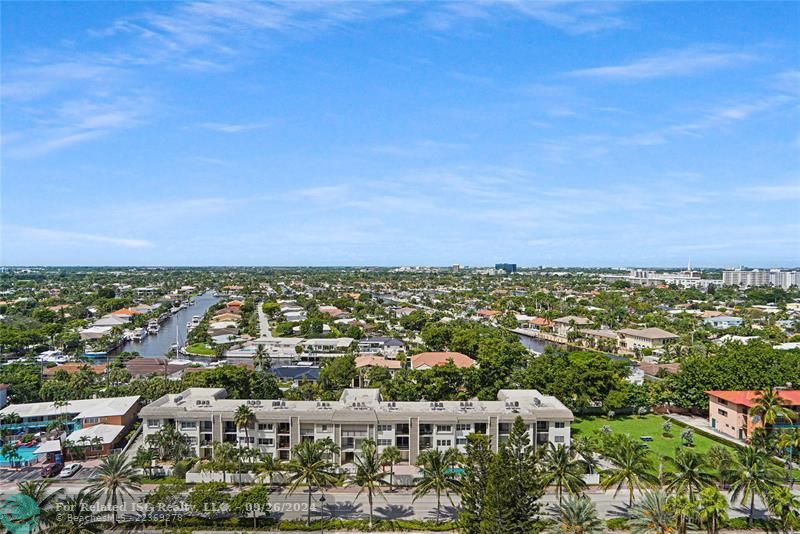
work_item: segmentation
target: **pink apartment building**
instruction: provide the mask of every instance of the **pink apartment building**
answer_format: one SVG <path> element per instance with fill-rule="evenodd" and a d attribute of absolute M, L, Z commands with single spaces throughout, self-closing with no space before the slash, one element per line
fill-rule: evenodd
<path fill-rule="evenodd" d="M 750 408 L 755 405 L 758 397 L 758 392 L 753 390 L 743 391 L 707 391 L 709 398 L 709 425 L 718 431 L 737 439 L 747 441 L 754 429 L 763 426 L 758 416 L 752 417 L 748 415 Z M 787 406 L 800 413 L 800 390 L 780 390 L 778 395 L 787 401 Z M 789 422 L 784 420 L 784 424 Z M 781 424 L 780 420 L 777 424 Z"/>

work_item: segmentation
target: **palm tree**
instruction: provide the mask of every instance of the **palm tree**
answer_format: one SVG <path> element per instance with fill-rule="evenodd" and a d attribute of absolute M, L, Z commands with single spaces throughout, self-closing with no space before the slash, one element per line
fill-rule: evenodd
<path fill-rule="evenodd" d="M 380 457 L 382 465 L 388 464 L 390 467 L 390 477 L 389 481 L 390 491 L 393 491 L 393 487 L 394 465 L 401 460 L 401 453 L 398 447 L 394 446 L 387 446 L 382 452 Z"/>
<path fill-rule="evenodd" d="M 15 444 L 10 442 L 6 442 L 0 449 L 0 453 L 9 463 L 11 467 L 15 467 L 16 462 L 20 457 Z"/>
<path fill-rule="evenodd" d="M 104 531 L 104 525 L 98 521 L 95 507 L 100 495 L 88 488 L 83 488 L 73 496 L 65 496 L 59 501 L 57 519 L 48 528 L 46 532 L 56 534 L 98 534 Z"/>
<path fill-rule="evenodd" d="M 730 477 L 731 499 L 735 500 L 741 496 L 741 504 L 745 505 L 749 498 L 749 518 L 748 523 L 752 526 L 755 507 L 755 499 L 757 495 L 765 502 L 771 486 L 779 482 L 780 476 L 766 454 L 752 446 L 737 451 L 736 461 L 730 470 Z"/>
<path fill-rule="evenodd" d="M 675 495 L 668 498 L 667 504 L 669 510 L 675 515 L 678 534 L 686 534 L 688 529 L 689 524 L 692 518 L 696 517 L 698 506 L 696 501 L 690 499 L 685 495 Z"/>
<path fill-rule="evenodd" d="M 223 483 L 226 483 L 227 468 L 230 462 L 234 460 L 235 454 L 235 447 L 229 442 L 218 442 L 213 445 L 213 458 L 216 465 L 215 467 L 219 467 L 223 474 Z"/>
<path fill-rule="evenodd" d="M 582 476 L 582 471 L 580 462 L 571 454 L 570 450 L 563 446 L 562 444 L 556 445 L 549 443 L 544 455 L 542 462 L 542 481 L 545 486 L 555 484 L 559 503 L 560 505 L 562 501 L 563 490 L 566 489 L 569 494 L 574 495 L 581 493 L 586 486 Z"/>
<path fill-rule="evenodd" d="M 564 502 L 559 504 L 560 519 L 550 531 L 554 534 L 601 534 L 605 529 L 605 524 L 598 516 L 597 510 L 595 504 L 587 497 L 583 495 L 575 497 L 568 497 Z"/>
<path fill-rule="evenodd" d="M 793 489 L 794 481 L 792 466 L 793 459 L 796 451 L 800 450 L 800 428 L 796 428 L 786 431 L 782 431 L 779 436 L 776 444 L 779 451 L 785 458 L 785 463 L 787 480 L 791 489 Z"/>
<path fill-rule="evenodd" d="M 113 454 L 102 459 L 101 465 L 97 469 L 98 476 L 95 482 L 89 487 L 98 494 L 105 494 L 105 505 L 112 504 L 112 523 L 115 528 L 117 524 L 117 507 L 121 496 L 125 495 L 132 498 L 132 492 L 141 490 L 138 484 L 139 478 L 132 466 L 122 454 Z"/>
<path fill-rule="evenodd" d="M 787 405 L 787 401 L 779 395 L 779 391 L 772 387 L 769 387 L 757 392 L 753 400 L 754 404 L 747 413 L 754 419 L 759 416 L 767 431 L 772 427 L 778 419 L 794 420 L 797 416 Z"/>
<path fill-rule="evenodd" d="M 729 506 L 727 499 L 716 487 L 711 486 L 704 489 L 699 492 L 698 512 L 698 517 L 702 523 L 706 524 L 708 534 L 716 534 L 719 532 L 721 523 L 727 520 L 727 514 Z"/>
<path fill-rule="evenodd" d="M 262 371 L 271 367 L 271 359 L 266 353 L 265 349 L 263 345 L 258 345 L 256 349 L 255 353 L 253 357 L 253 363 L 255 368 Z"/>
<path fill-rule="evenodd" d="M 570 451 L 574 453 L 576 457 L 583 465 L 587 473 L 593 473 L 599 468 L 599 459 L 595 453 L 595 448 L 593 444 L 586 436 L 578 435 L 572 441 L 570 447 Z"/>
<path fill-rule="evenodd" d="M 260 456 L 260 464 L 257 469 L 256 479 L 263 483 L 264 478 L 268 479 L 269 486 L 271 487 L 273 482 L 273 474 L 279 470 L 279 462 L 277 462 L 272 454 L 266 453 Z"/>
<path fill-rule="evenodd" d="M 139 446 L 133 460 L 133 464 L 137 467 L 143 469 L 146 474 L 150 477 L 152 477 L 152 465 L 155 455 L 152 449 Z"/>
<path fill-rule="evenodd" d="M 380 458 L 378 454 L 375 442 L 370 439 L 362 441 L 361 448 L 361 454 L 355 457 L 356 471 L 353 480 L 353 484 L 359 486 L 360 488 L 356 498 L 363 492 L 367 492 L 369 507 L 369 529 L 372 530 L 373 526 L 373 495 L 377 493 L 383 496 L 381 485 L 386 484 Z"/>
<path fill-rule="evenodd" d="M 413 501 L 425 495 L 434 490 L 437 496 L 436 523 L 440 523 L 441 494 L 444 493 L 453 505 L 449 492 L 457 492 L 460 486 L 451 468 L 457 461 L 458 453 L 456 449 L 449 449 L 444 452 L 434 449 L 424 451 L 418 456 L 417 465 L 423 468 L 422 478 L 418 480 L 413 491 Z"/>
<path fill-rule="evenodd" d="M 606 456 L 613 466 L 606 472 L 606 477 L 601 484 L 604 489 L 615 486 L 615 498 L 623 486 L 627 486 L 629 494 L 629 506 L 633 506 L 634 490 L 657 486 L 659 480 L 650 473 L 653 466 L 650 458 L 649 451 L 643 444 L 634 441 L 628 435 L 620 435 L 610 445 Z"/>
<path fill-rule="evenodd" d="M 307 440 L 295 445 L 292 450 L 292 458 L 287 467 L 289 474 L 289 494 L 293 494 L 302 484 L 308 485 L 308 509 L 307 524 L 311 523 L 312 497 L 313 487 L 317 487 L 321 490 L 326 487 L 334 484 L 338 481 L 339 477 L 335 471 L 335 467 L 329 459 L 329 446 L 322 441 L 318 442 Z"/>
<path fill-rule="evenodd" d="M 674 532 L 674 527 L 676 520 L 675 514 L 670 509 L 668 505 L 668 498 L 665 492 L 659 490 L 657 491 L 647 491 L 642 494 L 640 501 L 631 507 L 630 512 L 631 518 L 628 522 L 633 534 L 670 534 Z"/>
<path fill-rule="evenodd" d="M 792 525 L 798 523 L 798 515 L 800 515 L 800 498 L 793 494 L 791 490 L 784 486 L 772 487 L 768 494 L 767 499 L 770 511 L 781 521 L 782 530 L 789 534 Z"/>
<path fill-rule="evenodd" d="M 234 423 L 238 430 L 244 428 L 245 434 L 245 441 L 249 447 L 250 445 L 248 429 L 255 421 L 255 415 L 250 407 L 243 404 L 238 407 L 234 415 Z M 239 441 L 239 445 L 241 448 L 241 441 Z"/>
<path fill-rule="evenodd" d="M 672 462 L 676 468 L 675 472 L 667 474 L 666 478 L 667 482 L 666 490 L 679 494 L 688 493 L 689 500 L 693 502 L 695 493 L 708 486 L 714 484 L 714 475 L 705 470 L 706 464 L 702 456 L 694 452 L 683 449 L 678 449 Z"/>
<path fill-rule="evenodd" d="M 57 501 L 64 493 L 64 488 L 50 492 L 50 487 L 53 480 L 35 480 L 31 481 L 21 482 L 17 484 L 19 494 L 24 495 L 32 499 L 37 505 L 39 512 L 38 530 L 42 530 L 42 525 L 47 525 L 51 523 L 55 517 L 55 513 Z"/>

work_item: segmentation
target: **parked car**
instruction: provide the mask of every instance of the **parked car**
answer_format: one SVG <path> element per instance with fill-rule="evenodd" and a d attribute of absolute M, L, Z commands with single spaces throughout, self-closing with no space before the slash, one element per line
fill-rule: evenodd
<path fill-rule="evenodd" d="M 58 478 L 67 478 L 72 476 L 80 470 L 82 466 L 76 463 L 73 463 L 65 465 Z"/>
<path fill-rule="evenodd" d="M 53 477 L 57 475 L 62 471 L 63 465 L 62 463 L 54 463 L 50 464 L 47 464 L 42 467 L 41 472 L 41 476 L 44 478 L 48 478 Z"/>

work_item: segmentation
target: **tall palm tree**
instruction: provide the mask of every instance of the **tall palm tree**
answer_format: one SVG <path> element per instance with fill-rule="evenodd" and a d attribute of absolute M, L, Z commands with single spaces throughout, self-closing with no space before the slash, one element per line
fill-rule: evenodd
<path fill-rule="evenodd" d="M 58 500 L 64 493 L 64 488 L 53 491 L 49 491 L 53 480 L 35 480 L 31 481 L 21 482 L 17 484 L 17 492 L 31 498 L 37 505 L 39 512 L 38 530 L 42 530 L 42 525 L 49 525 L 55 517 L 55 512 Z"/>
<path fill-rule="evenodd" d="M 570 450 L 574 453 L 576 458 L 582 463 L 587 473 L 594 473 L 599 467 L 599 459 L 595 452 L 595 447 L 591 441 L 586 436 L 578 435 L 571 441 Z"/>
<path fill-rule="evenodd" d="M 701 522 L 705 524 L 708 534 L 718 534 L 722 522 L 727 520 L 729 504 L 726 497 L 715 487 L 711 486 L 704 489 L 699 492 L 698 510 L 698 517 Z"/>
<path fill-rule="evenodd" d="M 380 457 L 382 465 L 388 464 L 390 467 L 390 476 L 389 481 L 390 491 L 393 491 L 394 485 L 393 487 L 394 465 L 401 460 L 401 453 L 398 447 L 394 446 L 387 446 L 382 452 Z"/>
<path fill-rule="evenodd" d="M 791 489 L 793 489 L 794 481 L 792 463 L 797 451 L 800 451 L 800 428 L 792 428 L 794 429 L 782 431 L 779 436 L 776 444 L 780 454 L 784 457 L 785 461 L 786 472 L 787 480 Z"/>
<path fill-rule="evenodd" d="M 612 467 L 606 472 L 606 476 L 600 485 L 605 489 L 615 487 L 615 498 L 624 485 L 628 488 L 629 496 L 628 506 L 633 506 L 634 490 L 658 486 L 658 479 L 649 471 L 653 468 L 648 449 L 642 444 L 635 441 L 627 435 L 620 435 L 610 445 L 606 455 L 607 459 L 612 463 Z"/>
<path fill-rule="evenodd" d="M 673 534 L 675 527 L 676 517 L 668 505 L 668 497 L 666 493 L 660 490 L 655 491 L 647 491 L 642 494 L 640 501 L 631 507 L 630 512 L 631 518 L 628 522 L 633 534 Z"/>
<path fill-rule="evenodd" d="M 599 517 L 595 504 L 585 495 L 574 497 L 569 497 L 563 502 L 559 504 L 560 517 L 557 523 L 551 530 L 552 534 L 600 534 L 605 531 L 605 524 Z"/>
<path fill-rule="evenodd" d="M 736 460 L 730 471 L 730 479 L 731 499 L 735 500 L 741 496 L 741 505 L 746 504 L 749 498 L 749 516 L 748 523 L 752 525 L 755 508 L 755 497 L 759 496 L 763 502 L 767 502 L 767 495 L 772 485 L 778 483 L 780 475 L 771 463 L 767 454 L 753 447 L 749 446 L 737 452 Z"/>
<path fill-rule="evenodd" d="M 788 488 L 784 486 L 772 487 L 768 494 L 767 499 L 770 511 L 780 520 L 783 532 L 789 533 L 792 526 L 798 523 L 798 518 L 800 515 L 800 497 L 798 497 Z"/>
<path fill-rule="evenodd" d="M 228 465 L 235 459 L 235 447 L 229 442 L 216 442 L 213 446 L 213 458 L 218 467 L 221 468 L 223 475 L 223 483 L 226 483 L 226 477 Z"/>
<path fill-rule="evenodd" d="M 577 495 L 585 489 L 586 484 L 582 476 L 582 465 L 563 444 L 556 445 L 549 443 L 542 459 L 541 467 L 542 471 L 542 480 L 545 486 L 555 485 L 558 499 L 559 506 L 562 502 L 562 497 L 564 488 L 571 495 Z"/>
<path fill-rule="evenodd" d="M 265 369 L 269 369 L 271 366 L 271 359 L 266 353 L 266 351 L 263 345 L 258 345 L 256 349 L 255 353 L 253 357 L 253 363 L 256 370 L 264 371 Z"/>
<path fill-rule="evenodd" d="M 687 494 L 690 501 L 694 500 L 695 493 L 708 486 L 714 484 L 714 475 L 706 470 L 706 464 L 702 456 L 692 451 L 682 449 L 678 449 L 672 462 L 675 468 L 674 472 L 667 474 L 666 478 L 667 484 L 666 489 L 671 492 L 678 494 Z"/>
<path fill-rule="evenodd" d="M 257 469 L 256 479 L 262 482 L 266 478 L 271 489 L 273 481 L 273 476 L 275 472 L 279 471 L 279 463 L 271 453 L 266 453 L 260 456 L 260 464 Z"/>
<path fill-rule="evenodd" d="M 321 490 L 336 483 L 339 478 L 334 465 L 328 458 L 329 446 L 322 441 L 318 442 L 309 440 L 301 442 L 293 447 L 291 460 L 287 466 L 289 487 L 289 494 L 293 494 L 304 483 L 308 488 L 308 509 L 307 524 L 311 523 L 312 497 L 313 488 L 317 487 Z"/>
<path fill-rule="evenodd" d="M 234 423 L 238 430 L 244 429 L 245 433 L 245 441 L 249 447 L 250 445 L 248 429 L 255 421 L 255 415 L 250 407 L 243 404 L 238 407 L 234 415 Z M 239 441 L 239 445 L 241 448 L 241 441 Z"/>
<path fill-rule="evenodd" d="M 132 466 L 123 454 L 113 454 L 103 459 L 101 464 L 97 469 L 97 478 L 90 488 L 97 493 L 105 495 L 105 505 L 112 505 L 112 523 L 115 528 L 117 524 L 117 507 L 123 495 L 132 498 L 132 492 L 141 490 L 138 484 L 139 477 Z"/>
<path fill-rule="evenodd" d="M 752 418 L 759 417 L 763 423 L 765 428 L 769 431 L 779 418 L 791 421 L 795 419 L 796 415 L 787 405 L 787 401 L 779 395 L 779 391 L 771 386 L 757 392 L 753 400 L 754 404 L 750 409 L 748 413 Z"/>
<path fill-rule="evenodd" d="M 451 468 L 457 462 L 458 454 L 457 449 L 449 449 L 444 452 L 434 449 L 424 451 L 418 456 L 417 465 L 423 468 L 422 477 L 417 482 L 413 491 L 413 502 L 432 491 L 437 495 L 436 523 L 440 523 L 441 496 L 443 492 L 453 505 L 450 493 L 458 491 L 460 485 Z"/>
<path fill-rule="evenodd" d="M 385 475 L 383 472 L 380 457 L 377 451 L 377 446 L 373 440 L 367 439 L 362 442 L 361 447 L 361 453 L 354 458 L 356 469 L 352 484 L 360 487 L 356 499 L 362 492 L 367 491 L 369 507 L 369 529 L 372 530 L 373 526 L 373 497 L 376 493 L 383 496 L 381 485 L 386 484 Z"/>
<path fill-rule="evenodd" d="M 65 496 L 59 501 L 57 518 L 48 528 L 46 532 L 56 534 L 98 534 L 104 531 L 104 526 L 98 519 L 95 509 L 100 495 L 89 488 L 82 488 L 78 493 L 72 496 Z"/>

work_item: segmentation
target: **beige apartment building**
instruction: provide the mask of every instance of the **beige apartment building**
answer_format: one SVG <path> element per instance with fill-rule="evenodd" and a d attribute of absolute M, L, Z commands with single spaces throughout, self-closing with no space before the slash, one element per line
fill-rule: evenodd
<path fill-rule="evenodd" d="M 414 463 L 420 452 L 429 449 L 465 448 L 467 434 L 478 433 L 490 435 L 494 450 L 508 436 L 515 418 L 521 416 L 534 443 L 539 447 L 548 443 L 569 445 L 573 413 L 555 397 L 543 395 L 535 390 L 501 390 L 496 401 L 393 402 L 382 400 L 378 389 L 346 389 L 337 402 L 248 399 L 228 399 L 226 390 L 213 388 L 191 388 L 179 394 L 166 395 L 143 408 L 140 414 L 145 438 L 168 424 L 173 425 L 187 437 L 196 455 L 201 458 L 211 458 L 213 442 L 227 442 L 256 448 L 281 460 L 289 460 L 292 446 L 302 441 L 330 438 L 342 449 L 335 459 L 338 464 L 351 463 L 363 440 L 370 438 L 376 441 L 379 451 L 389 446 L 399 447 L 404 462 Z M 255 415 L 255 421 L 248 429 L 238 428 L 234 422 L 234 413 L 242 405 L 248 406 Z"/>

